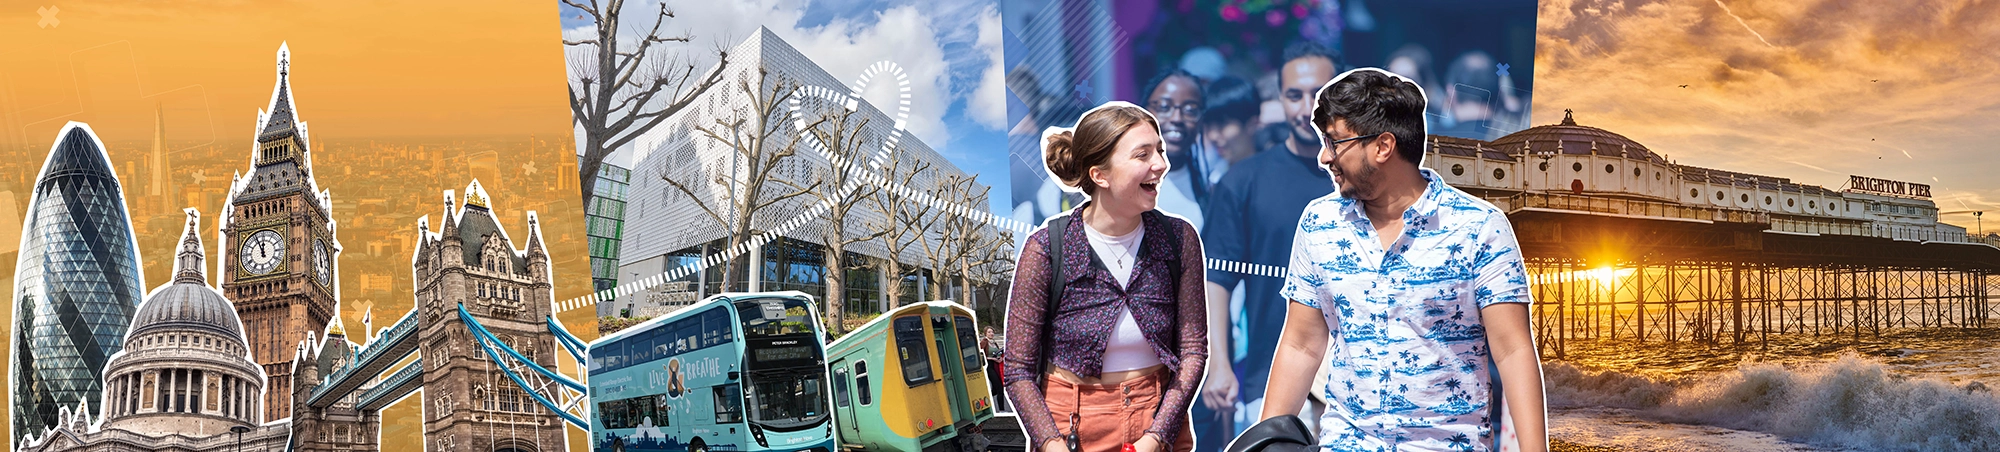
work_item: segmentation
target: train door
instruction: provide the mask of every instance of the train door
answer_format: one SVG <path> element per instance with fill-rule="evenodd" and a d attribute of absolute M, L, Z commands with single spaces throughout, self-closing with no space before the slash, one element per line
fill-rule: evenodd
<path fill-rule="evenodd" d="M 961 312 L 954 312 L 953 319 L 962 365 L 965 369 L 967 392 L 966 397 L 973 402 L 967 409 L 972 413 L 974 422 L 982 422 L 991 417 L 992 390 L 995 385 L 991 384 L 991 378 L 997 376 L 986 367 L 988 363 L 976 334 L 976 324 L 972 318 Z"/>
<path fill-rule="evenodd" d="M 843 359 L 833 363 L 832 383 L 834 395 L 836 422 L 843 443 L 849 439 L 860 438 L 860 426 L 857 420 L 855 413 L 857 403 L 854 399 L 853 377 L 847 361 Z"/>
<path fill-rule="evenodd" d="M 957 339 L 953 323 L 949 314 L 933 314 L 930 318 L 941 368 L 946 376 L 945 380 L 954 424 L 967 423 L 973 418 L 967 393 L 966 376 L 966 369 L 963 368 L 961 350 L 957 345 Z"/>

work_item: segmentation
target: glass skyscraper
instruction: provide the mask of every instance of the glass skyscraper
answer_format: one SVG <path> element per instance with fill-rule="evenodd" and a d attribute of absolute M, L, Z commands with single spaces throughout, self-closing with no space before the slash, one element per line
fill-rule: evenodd
<path fill-rule="evenodd" d="M 616 286 L 618 275 L 618 255 L 623 228 L 623 220 L 630 174 L 630 170 L 608 163 L 601 164 L 595 188 L 595 196 L 585 210 L 588 244 L 594 291 L 610 290 Z M 599 316 L 611 315 L 611 303 L 599 303 Z"/>
<path fill-rule="evenodd" d="M 144 294 L 140 258 L 120 186 L 103 145 L 86 124 L 72 122 L 63 128 L 36 182 L 24 225 L 13 297 L 15 314 L 12 337 L 11 396 L 13 444 L 28 434 L 39 435 L 57 422 L 60 409 L 86 407 L 94 419 L 101 414 L 102 373 L 110 356 L 120 350 L 134 310 Z"/>

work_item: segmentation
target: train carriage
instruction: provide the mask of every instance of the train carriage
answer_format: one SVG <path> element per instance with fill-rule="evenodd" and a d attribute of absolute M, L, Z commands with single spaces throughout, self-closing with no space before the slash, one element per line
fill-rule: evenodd
<path fill-rule="evenodd" d="M 904 306 L 883 314 L 828 346 L 836 423 L 843 447 L 874 451 L 899 451 L 978 450 L 986 444 L 978 426 L 993 416 L 992 398 L 976 337 L 973 312 L 951 301 L 932 301 Z"/>

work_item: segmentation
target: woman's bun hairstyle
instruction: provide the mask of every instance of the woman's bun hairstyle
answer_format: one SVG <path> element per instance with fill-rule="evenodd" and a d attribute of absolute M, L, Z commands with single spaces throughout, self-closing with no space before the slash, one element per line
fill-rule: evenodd
<path fill-rule="evenodd" d="M 1126 102 L 1113 100 L 1082 114 L 1075 128 L 1052 127 L 1044 131 L 1044 158 L 1048 171 L 1065 186 L 1080 190 L 1087 195 L 1093 194 L 1095 186 L 1089 179 L 1089 169 L 1107 164 L 1120 137 L 1133 126 L 1143 122 L 1157 130 L 1158 122 L 1149 111 Z"/>

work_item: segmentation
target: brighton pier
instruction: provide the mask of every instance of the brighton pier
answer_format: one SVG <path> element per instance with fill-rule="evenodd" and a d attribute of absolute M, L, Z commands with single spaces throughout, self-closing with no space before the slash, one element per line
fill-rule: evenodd
<path fill-rule="evenodd" d="M 1776 177 L 1681 165 L 1618 133 L 1579 124 L 1567 111 L 1561 123 L 1534 127 L 1489 141 L 1432 136 L 1425 164 L 1457 187 L 1485 198 L 1509 214 L 1527 260 L 1537 332 L 1544 355 L 1563 359 L 1570 343 L 1580 340 L 1679 341 L 1753 345 L 1774 335 L 1797 334 L 1859 339 L 1899 328 L 1973 328 L 1987 326 L 1994 314 L 1988 295 L 1992 277 L 2000 270 L 2000 238 L 1937 221 L 1940 214 L 1978 213 L 1939 211 L 1928 185 L 1855 176 L 1838 191 Z"/>

